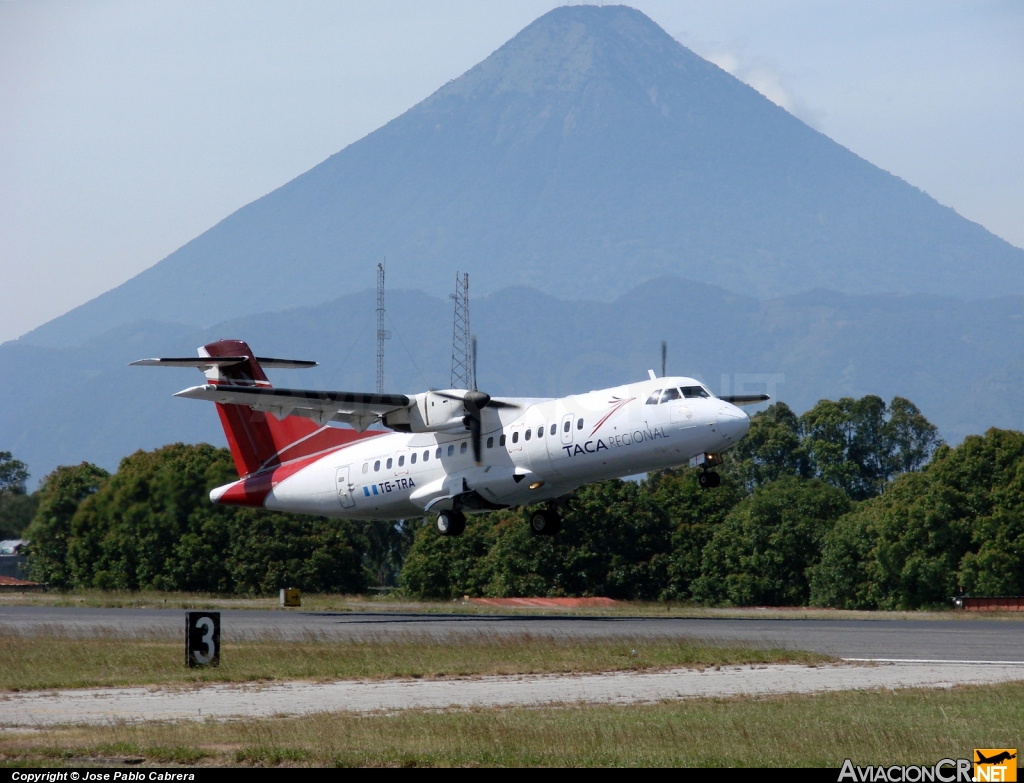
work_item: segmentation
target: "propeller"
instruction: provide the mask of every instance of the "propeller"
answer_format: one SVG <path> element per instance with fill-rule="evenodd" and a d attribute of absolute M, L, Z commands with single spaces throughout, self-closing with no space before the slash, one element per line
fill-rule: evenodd
<path fill-rule="evenodd" d="M 461 401 L 467 413 L 464 422 L 470 429 L 474 458 L 477 464 L 481 464 L 482 438 L 482 420 L 483 410 L 488 407 L 496 409 L 518 409 L 518 405 L 511 403 L 493 399 L 486 393 L 477 390 L 477 339 L 474 335 L 472 339 L 472 360 L 470 384 L 472 388 L 461 395 L 455 395 L 439 391 L 433 393 L 446 398 Z"/>
<path fill-rule="evenodd" d="M 663 340 L 661 344 L 661 358 L 662 370 L 661 377 L 666 377 L 667 351 L 667 341 Z"/>

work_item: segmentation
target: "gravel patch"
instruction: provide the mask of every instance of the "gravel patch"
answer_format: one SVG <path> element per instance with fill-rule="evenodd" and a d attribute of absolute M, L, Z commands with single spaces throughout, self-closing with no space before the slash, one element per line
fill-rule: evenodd
<path fill-rule="evenodd" d="M 646 673 L 624 672 L 577 675 L 495 676 L 458 679 L 311 682 L 298 681 L 264 684 L 215 684 L 186 689 L 139 687 L 13 693 L 0 696 L 0 727 L 35 727 L 66 724 L 256 718 L 340 711 L 361 713 L 415 709 L 443 709 L 463 707 L 534 706 L 557 704 L 628 704 L 693 698 L 753 696 L 845 690 L 915 688 L 947 688 L 963 684 L 984 684 L 1024 680 L 1024 665 L 1016 663 L 874 662 L 865 664 L 734 666 L 703 670 L 685 669 Z"/>

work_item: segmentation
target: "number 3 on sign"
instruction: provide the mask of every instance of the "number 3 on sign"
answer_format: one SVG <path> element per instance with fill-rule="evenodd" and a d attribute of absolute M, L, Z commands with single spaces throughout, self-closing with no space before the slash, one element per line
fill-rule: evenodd
<path fill-rule="evenodd" d="M 186 663 L 188 667 L 205 666 L 219 666 L 220 642 L 220 612 L 186 612 Z"/>

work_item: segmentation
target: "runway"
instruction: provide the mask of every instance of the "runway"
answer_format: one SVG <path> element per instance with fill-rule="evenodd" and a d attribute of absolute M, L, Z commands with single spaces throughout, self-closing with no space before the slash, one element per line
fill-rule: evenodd
<path fill-rule="evenodd" d="M 286 640 L 316 637 L 344 639 L 377 639 L 414 634 L 453 639 L 463 634 L 476 634 L 642 638 L 646 636 L 682 637 L 738 644 L 751 644 L 812 651 L 843 658 L 901 660 L 1004 662 L 1024 662 L 1024 622 L 1009 620 L 956 619 L 943 620 L 871 619 L 776 619 L 698 618 L 546 615 L 507 615 L 439 613 L 385 613 L 221 610 L 223 644 L 230 644 L 231 639 L 268 637 Z M 181 634 L 184 623 L 184 610 L 71 608 L 67 607 L 0 606 L 0 632 L 36 633 L 54 627 L 70 634 Z"/>

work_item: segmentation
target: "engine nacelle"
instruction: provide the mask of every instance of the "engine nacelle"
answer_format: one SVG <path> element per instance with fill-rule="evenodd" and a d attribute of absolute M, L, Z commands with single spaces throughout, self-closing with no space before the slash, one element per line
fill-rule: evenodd
<path fill-rule="evenodd" d="M 412 404 L 404 408 L 383 415 L 383 424 L 394 431 L 419 433 L 447 430 L 465 426 L 464 421 L 467 412 L 461 401 L 432 392 L 426 392 L 412 396 Z M 459 390 L 451 390 L 446 392 L 457 397 L 465 392 Z"/>

